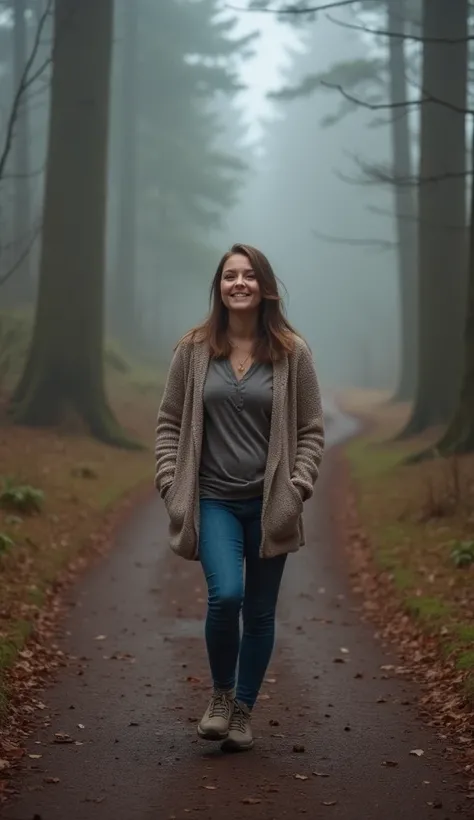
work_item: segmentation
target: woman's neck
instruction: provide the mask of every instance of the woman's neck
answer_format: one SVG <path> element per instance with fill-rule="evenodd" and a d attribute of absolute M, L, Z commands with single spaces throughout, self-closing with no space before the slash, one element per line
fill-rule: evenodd
<path fill-rule="evenodd" d="M 258 312 L 253 312 L 249 315 L 236 315 L 230 314 L 229 316 L 227 333 L 228 332 L 229 339 L 245 341 L 254 341 L 257 335 L 258 321 Z"/>

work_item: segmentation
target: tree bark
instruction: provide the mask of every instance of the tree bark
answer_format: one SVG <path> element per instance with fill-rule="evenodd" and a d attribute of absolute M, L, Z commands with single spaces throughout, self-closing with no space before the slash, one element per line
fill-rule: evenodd
<path fill-rule="evenodd" d="M 119 224 L 117 250 L 116 275 L 114 284 L 115 296 L 115 323 L 118 334 L 128 346 L 133 346 L 137 340 L 136 267 L 136 230 L 137 196 L 137 128 L 138 124 L 137 99 L 138 25 L 138 4 L 125 0 L 123 7 L 123 23 L 122 90 L 120 108 L 119 189 Z"/>
<path fill-rule="evenodd" d="M 30 140 L 29 93 L 25 93 L 21 99 L 15 126 L 12 150 L 12 172 L 15 177 L 13 181 L 13 221 L 12 250 L 9 255 L 11 266 L 15 265 L 22 256 L 31 239 L 32 225 L 31 215 Z M 27 0 L 16 0 L 12 7 L 14 24 L 13 29 L 13 69 L 12 73 L 13 85 L 12 92 L 14 97 L 17 93 L 28 58 L 27 15 Z M 31 273 L 31 255 L 26 254 L 14 274 L 5 286 L 4 294 L 6 303 L 15 307 L 31 302 L 33 297 L 33 283 Z"/>
<path fill-rule="evenodd" d="M 24 373 L 13 398 L 14 416 L 19 423 L 30 425 L 49 425 L 58 423 L 72 410 L 83 420 L 93 435 L 110 443 L 131 444 L 122 433 L 110 410 L 105 396 L 103 364 L 103 300 L 105 257 L 106 188 L 110 70 L 112 46 L 113 0 L 55 0 L 55 33 L 47 171 L 46 176 L 43 236 L 38 300 L 32 344 Z"/>
<path fill-rule="evenodd" d="M 464 362 L 462 380 L 455 411 L 451 421 L 445 433 L 435 448 L 435 452 L 444 456 L 474 452 L 474 185 L 471 185 L 471 206 L 470 227 L 467 314 L 465 325 L 464 342 Z M 474 132 L 473 134 L 472 156 L 474 156 Z"/>
<path fill-rule="evenodd" d="M 416 387 L 417 333 L 417 205 L 415 193 L 410 186 L 394 185 L 394 196 L 396 227 L 399 251 L 400 342 L 401 346 L 399 382 L 393 400 L 402 401 L 413 399 Z M 395 110 L 392 121 L 392 144 L 395 179 L 412 178 L 412 164 L 410 148 L 410 138 L 409 119 L 407 112 L 402 116 Z M 389 37 L 389 48 L 390 101 L 395 105 L 407 101 L 407 70 L 404 39 Z M 387 0 L 387 30 L 396 33 L 405 34 L 406 5 L 405 0 Z"/>
<path fill-rule="evenodd" d="M 433 101 L 422 104 L 421 125 L 419 204 L 419 302 L 418 385 L 412 416 L 402 435 L 418 434 L 432 425 L 448 423 L 453 412 L 460 385 L 466 297 L 466 115 Z M 467 91 L 467 39 L 468 1 L 459 0 L 454 4 L 446 0 L 423 0 L 423 32 L 426 37 L 459 40 L 457 44 L 425 42 L 423 52 L 423 74 L 421 96 L 430 96 L 462 109 L 466 109 Z M 444 177 L 435 182 L 426 182 L 431 177 Z"/>

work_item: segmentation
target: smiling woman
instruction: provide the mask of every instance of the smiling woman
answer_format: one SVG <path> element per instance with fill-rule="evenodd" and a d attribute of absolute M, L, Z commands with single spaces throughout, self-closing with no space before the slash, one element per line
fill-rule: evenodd
<path fill-rule="evenodd" d="M 200 343 L 208 342 L 212 358 L 229 357 L 234 365 L 238 358 L 236 351 L 248 356 L 247 367 L 254 361 L 273 362 L 290 353 L 294 348 L 296 339 L 300 338 L 284 315 L 276 277 L 268 259 L 261 251 L 249 245 L 235 244 L 222 258 L 217 268 L 211 287 L 211 311 L 204 323 L 190 332 L 184 339 L 191 338 Z"/>
<path fill-rule="evenodd" d="M 200 738 L 222 741 L 225 750 L 244 750 L 253 747 L 251 716 L 273 649 L 275 610 L 286 557 L 304 544 L 303 502 L 311 496 L 322 456 L 324 440 L 320 392 L 310 351 L 283 314 L 277 280 L 268 259 L 258 249 L 237 243 L 222 257 L 211 285 L 211 311 L 203 324 L 189 332 L 176 347 L 159 413 L 156 434 L 156 485 L 165 501 L 170 520 L 170 545 L 178 555 L 201 562 L 208 586 L 208 611 L 206 623 L 206 640 L 214 691 L 197 731 Z M 244 629 L 240 642 L 239 620 L 242 609 Z M 235 691 L 237 659 L 240 669 Z"/>
<path fill-rule="evenodd" d="M 224 267 L 221 279 L 221 295 L 223 303 L 227 309 L 242 308 L 246 310 L 257 308 L 261 301 L 261 297 L 260 286 L 250 261 L 248 257 L 242 254 L 237 253 L 230 256 Z"/>

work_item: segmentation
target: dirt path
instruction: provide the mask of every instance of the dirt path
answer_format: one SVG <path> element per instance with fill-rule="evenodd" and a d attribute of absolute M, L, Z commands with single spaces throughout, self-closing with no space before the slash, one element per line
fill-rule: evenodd
<path fill-rule="evenodd" d="M 178 560 L 166 549 L 166 519 L 161 503 L 156 501 L 134 514 L 109 558 L 87 576 L 74 592 L 63 644 L 77 658 L 55 687 L 44 694 L 43 724 L 29 744 L 29 754 L 42 756 L 27 759 L 19 798 L 3 810 L 4 820 L 160 820 L 194 818 L 221 820 L 278 820 L 303 816 L 344 820 L 445 820 L 470 816 L 454 765 L 445 757 L 443 743 L 417 717 L 415 689 L 382 668 L 397 662 L 381 651 L 368 627 L 359 622 L 359 602 L 350 595 L 341 555 L 331 546 L 324 506 L 325 484 L 330 478 L 331 460 L 328 456 L 315 499 L 306 506 L 308 548 L 289 560 L 281 594 L 278 646 L 255 716 L 256 747 L 252 753 L 229 757 L 195 737 L 195 725 L 208 699 L 208 677 L 202 637 L 205 593 L 199 566 Z M 77 743 L 54 743 L 55 733 L 66 732 Z M 422 757 L 409 754 L 417 748 L 425 751 Z"/>

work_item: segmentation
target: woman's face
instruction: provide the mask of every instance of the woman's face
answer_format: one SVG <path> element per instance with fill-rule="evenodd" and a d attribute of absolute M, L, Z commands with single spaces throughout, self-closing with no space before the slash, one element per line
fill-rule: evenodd
<path fill-rule="evenodd" d="M 225 264 L 222 273 L 220 287 L 222 302 L 229 311 L 243 312 L 255 311 L 261 302 L 262 298 L 259 284 L 250 262 L 246 256 L 239 254 L 233 254 Z"/>

